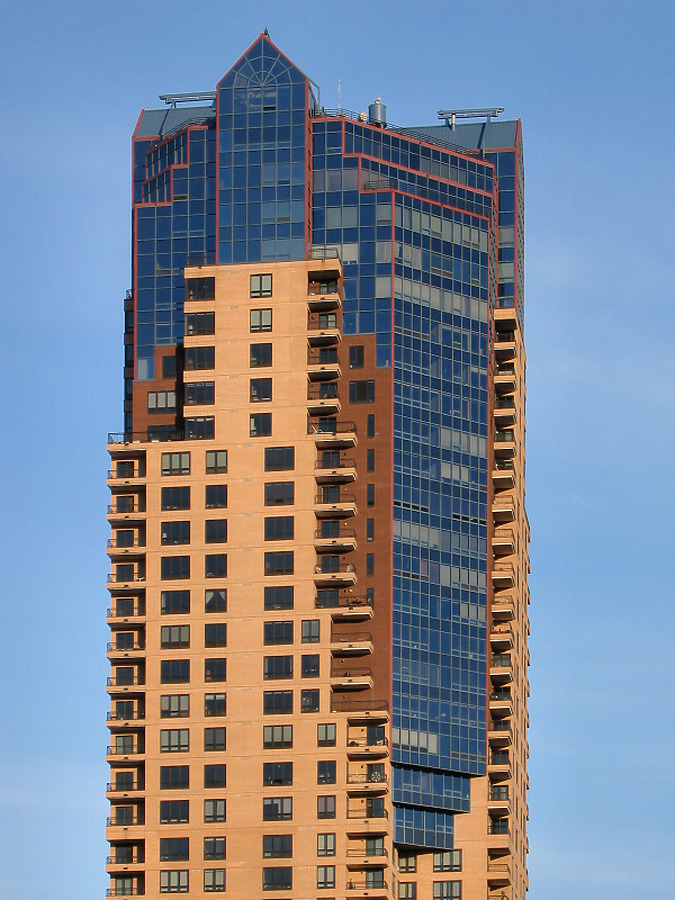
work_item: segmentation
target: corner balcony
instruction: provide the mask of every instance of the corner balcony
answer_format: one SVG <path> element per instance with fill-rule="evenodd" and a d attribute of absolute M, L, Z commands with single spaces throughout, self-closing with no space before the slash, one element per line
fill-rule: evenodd
<path fill-rule="evenodd" d="M 325 382 L 320 384 L 310 385 L 308 389 L 307 405 L 310 415 L 326 415 L 339 414 L 341 410 L 341 402 L 338 395 L 338 387 L 336 382 Z"/>
<path fill-rule="evenodd" d="M 116 498 L 118 502 L 109 505 L 107 512 L 108 521 L 112 524 L 123 522 L 142 521 L 145 517 L 145 501 L 141 502 L 141 498 L 128 499 L 125 495 Z M 120 500 L 125 501 L 120 504 Z"/>
<path fill-rule="evenodd" d="M 494 521 L 497 526 L 514 522 L 516 515 L 514 498 L 509 495 L 504 495 L 498 494 L 494 499 L 492 506 L 492 512 Z"/>
<path fill-rule="evenodd" d="M 505 429 L 496 431 L 494 439 L 494 451 L 495 457 L 501 459 L 514 457 L 515 453 L 515 436 L 513 431 L 509 429 Z"/>
<path fill-rule="evenodd" d="M 323 312 L 340 309 L 341 304 L 341 297 L 336 287 L 334 290 L 321 290 L 321 286 L 317 287 L 310 285 L 307 300 L 309 309 L 314 312 Z"/>
<path fill-rule="evenodd" d="M 499 718 L 491 720 L 488 724 L 488 741 L 491 749 L 499 749 L 510 746 L 512 742 L 512 736 L 511 723 L 508 718 Z"/>
<path fill-rule="evenodd" d="M 490 642 L 493 652 L 499 652 L 512 649 L 514 644 L 514 637 L 512 627 L 502 624 L 494 624 L 490 633 Z"/>
<path fill-rule="evenodd" d="M 107 552 L 112 562 L 118 559 L 125 559 L 142 556 L 147 550 L 146 543 L 138 538 L 134 538 L 131 542 L 125 543 L 119 543 L 119 539 L 115 538 L 110 538 L 107 543 Z"/>
<path fill-rule="evenodd" d="M 335 313 L 320 313 L 316 314 L 310 313 L 308 318 L 307 333 L 307 337 L 310 348 L 336 347 L 341 341 L 341 330 Z"/>
<path fill-rule="evenodd" d="M 509 687 L 503 688 L 496 687 L 489 695 L 489 710 L 494 719 L 500 717 L 505 718 L 513 714 L 513 704 L 511 691 Z"/>
<path fill-rule="evenodd" d="M 516 347 L 515 332 L 511 331 L 496 331 L 494 342 L 494 353 L 496 361 L 499 363 L 515 359 L 516 353 Z"/>
<path fill-rule="evenodd" d="M 511 811 L 511 806 L 509 796 L 509 789 L 508 785 L 496 784 L 492 784 L 489 789 L 488 798 L 488 811 L 491 816 L 499 817 L 508 816 Z"/>
<path fill-rule="evenodd" d="M 326 588 L 335 587 L 340 588 L 355 584 L 357 579 L 356 572 L 353 565 L 348 563 L 342 563 L 337 566 L 324 566 L 320 564 L 315 566 L 314 581 L 317 586 Z"/>
<path fill-rule="evenodd" d="M 349 737 L 346 750 L 348 759 L 380 759 L 388 757 L 389 753 L 388 739 L 384 736 L 374 739 L 365 736 Z"/>
<path fill-rule="evenodd" d="M 310 348 L 308 352 L 307 367 L 307 373 L 310 381 L 317 382 L 335 380 L 340 378 L 341 374 L 341 369 L 336 348 Z"/>
<path fill-rule="evenodd" d="M 131 746 L 125 747 L 114 745 L 109 745 L 106 750 L 106 758 L 110 764 L 131 761 L 134 757 L 138 758 L 144 755 L 145 751 L 143 744 L 136 741 Z"/>
<path fill-rule="evenodd" d="M 384 846 L 371 846 L 369 853 L 366 847 L 366 842 L 364 841 L 358 846 L 349 846 L 346 852 L 347 862 L 347 868 L 357 868 L 374 866 L 381 867 L 386 864 L 388 856 L 388 852 Z"/>
<path fill-rule="evenodd" d="M 352 621 L 365 621 L 373 618 L 372 605 L 365 598 L 354 596 L 351 589 L 341 590 L 336 589 L 319 590 L 315 599 L 315 608 L 320 609 L 330 609 L 333 621 L 342 621 L 347 622 Z"/>
<path fill-rule="evenodd" d="M 117 799 L 119 803 L 120 796 L 124 797 L 129 793 L 137 793 L 145 790 L 142 782 L 135 781 L 127 785 L 119 786 L 113 782 L 107 784 L 106 793 L 109 799 Z"/>
<path fill-rule="evenodd" d="M 381 795 L 388 793 L 388 778 L 386 773 L 379 770 L 370 772 L 360 772 L 348 773 L 347 778 L 347 795 L 356 797 L 360 796 Z"/>
<path fill-rule="evenodd" d="M 511 362 L 498 362 L 495 366 L 493 372 L 495 387 L 499 394 L 511 393 L 515 391 L 516 385 L 515 365 Z"/>
<path fill-rule="evenodd" d="M 107 621 L 110 626 L 123 625 L 129 622 L 133 619 L 145 620 L 145 605 L 144 601 L 139 602 L 138 598 L 129 598 L 130 603 L 125 602 L 127 598 L 116 598 L 118 602 L 107 610 Z"/>
<path fill-rule="evenodd" d="M 373 685 L 373 674 L 371 668 L 361 667 L 351 667 L 347 668 L 342 665 L 337 665 L 333 664 L 331 667 L 330 678 L 331 688 L 343 691 L 358 691 L 372 689 Z"/>
<path fill-rule="evenodd" d="M 515 401 L 513 395 L 507 396 L 496 396 L 493 414 L 495 424 L 499 429 L 514 424 L 516 420 Z"/>
<path fill-rule="evenodd" d="M 515 486 L 515 478 L 514 461 L 511 459 L 496 459 L 492 473 L 493 488 L 497 491 L 512 490 Z"/>
<path fill-rule="evenodd" d="M 493 564 L 491 575 L 493 584 L 496 590 L 501 590 L 513 588 L 515 584 L 515 571 L 513 565 L 509 563 L 502 562 Z"/>
<path fill-rule="evenodd" d="M 120 642 L 116 641 L 112 641 L 107 644 L 107 657 L 112 660 L 117 658 L 126 659 L 130 659 L 134 657 L 142 657 L 145 653 L 145 642 L 137 640 L 130 644 L 125 640 Z"/>
<path fill-rule="evenodd" d="M 354 516 L 357 512 L 356 500 L 354 495 L 341 493 L 338 486 L 336 490 L 324 489 L 316 496 L 315 501 L 314 511 L 317 518 L 343 518 Z"/>
<path fill-rule="evenodd" d="M 133 721 L 141 721 L 145 719 L 145 712 L 137 710 L 133 710 L 129 712 L 125 712 L 109 711 L 106 718 L 107 722 L 107 726 L 111 729 L 116 729 L 120 730 L 120 726 L 124 726 Z"/>
<path fill-rule="evenodd" d="M 390 895 L 387 882 L 383 880 L 376 885 L 367 880 L 350 880 L 346 882 L 345 889 L 347 898 L 371 898 L 371 900 L 389 900 Z"/>
<path fill-rule="evenodd" d="M 508 886 L 511 882 L 511 870 L 509 865 L 505 863 L 500 863 L 490 860 L 487 866 L 487 880 L 489 888 L 499 888 Z"/>
<path fill-rule="evenodd" d="M 491 611 L 492 617 L 495 622 L 505 622 L 512 621 L 515 617 L 515 607 L 513 595 L 499 595 L 494 597 L 491 606 Z"/>
<path fill-rule="evenodd" d="M 313 436 L 318 450 L 337 450 L 356 447 L 358 442 L 355 423 L 351 421 L 339 422 L 333 419 L 328 419 L 323 421 L 309 421 L 308 426 L 308 434 Z"/>
<path fill-rule="evenodd" d="M 488 758 L 488 774 L 503 779 L 511 779 L 511 763 L 508 751 L 492 751 Z"/>
<path fill-rule="evenodd" d="M 110 696 L 121 695 L 127 695 L 143 693 L 145 689 L 145 677 L 141 675 L 127 678 L 126 676 L 116 676 L 115 675 L 107 677 L 107 691 Z"/>
<path fill-rule="evenodd" d="M 495 654 L 491 661 L 489 673 L 492 681 L 494 685 L 508 684 L 513 680 L 512 659 L 509 654 Z"/>
<path fill-rule="evenodd" d="M 315 550 L 318 552 L 332 551 L 337 552 L 347 552 L 355 550 L 357 546 L 356 533 L 354 529 L 344 527 L 340 524 L 338 528 L 320 528 L 315 531 L 314 544 Z M 331 525 L 338 524 L 326 520 L 321 525 Z"/>
<path fill-rule="evenodd" d="M 336 484 L 353 482 L 357 480 L 357 472 L 355 459 L 330 459 L 326 460 L 320 459 L 315 462 L 315 479 L 318 484 Z"/>
<path fill-rule="evenodd" d="M 515 533 L 510 529 L 504 529 L 498 526 L 498 529 L 494 532 L 491 543 L 494 556 L 505 556 L 515 554 L 516 542 Z"/>
<path fill-rule="evenodd" d="M 342 657 L 355 657 L 373 654 L 373 644 L 372 635 L 368 632 L 362 632 L 360 633 L 339 634 L 331 633 L 331 651 L 333 656 Z"/>

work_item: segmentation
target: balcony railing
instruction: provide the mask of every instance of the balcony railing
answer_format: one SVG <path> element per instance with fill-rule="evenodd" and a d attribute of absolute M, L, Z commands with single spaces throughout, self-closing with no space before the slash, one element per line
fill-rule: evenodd
<path fill-rule="evenodd" d="M 136 721 L 145 719 L 145 713 L 135 710 L 130 713 L 121 713 L 110 711 L 107 714 L 107 721 Z"/>
<path fill-rule="evenodd" d="M 361 858 L 365 857 L 369 858 L 374 857 L 388 857 L 388 852 L 386 848 L 380 847 L 368 849 L 364 846 L 363 848 L 353 848 L 347 849 L 346 856 L 349 858 Z"/>
<path fill-rule="evenodd" d="M 504 689 L 490 692 L 490 701 L 510 701 L 512 698 L 510 689 Z"/>
<path fill-rule="evenodd" d="M 363 680 L 372 678 L 372 669 L 365 667 L 351 667 L 348 669 L 344 670 L 338 667 L 332 666 L 331 669 L 330 678 L 352 680 Z"/>
<path fill-rule="evenodd" d="M 136 815 L 128 818 L 124 817 L 119 819 L 113 816 L 107 818 L 106 822 L 107 826 L 116 826 L 139 825 L 145 824 L 144 816 L 140 816 Z"/>
<path fill-rule="evenodd" d="M 145 679 L 143 676 L 130 678 L 112 676 L 108 676 L 106 684 L 109 686 L 116 686 L 121 687 L 145 685 Z"/>
<path fill-rule="evenodd" d="M 379 808 L 371 810 L 368 810 L 364 808 L 359 808 L 355 809 L 347 809 L 347 819 L 369 819 L 376 818 L 378 819 L 388 819 L 388 810 L 385 808 Z"/>
<path fill-rule="evenodd" d="M 107 609 L 107 618 L 122 618 L 124 619 L 145 616 L 145 607 L 136 605 L 129 610 L 121 610 L 116 607 Z"/>
<path fill-rule="evenodd" d="M 347 744 L 348 748 L 355 747 L 388 747 L 389 743 L 387 737 L 382 737 L 375 740 L 370 739 L 364 736 L 364 737 L 349 738 Z"/>
<path fill-rule="evenodd" d="M 383 890 L 388 891 L 388 887 L 387 882 L 383 880 L 375 882 L 367 881 L 358 881 L 349 880 L 346 884 L 346 890 L 364 891 L 377 890 Z"/>
<path fill-rule="evenodd" d="M 123 792 L 144 790 L 143 785 L 137 782 L 133 782 L 132 784 L 124 785 L 118 785 L 115 783 L 107 783 L 107 792 Z"/>
<path fill-rule="evenodd" d="M 109 745 L 106 749 L 106 755 L 113 756 L 126 756 L 143 754 L 146 751 L 139 745 L 135 745 L 130 748 L 125 748 Z"/>
<path fill-rule="evenodd" d="M 375 772 L 373 773 L 360 773 L 348 774 L 347 779 L 347 784 L 387 784 L 388 779 L 386 773 Z"/>
<path fill-rule="evenodd" d="M 310 421 L 308 424 L 308 434 L 326 435 L 327 437 L 355 433 L 357 428 L 353 421 L 347 421 L 339 422 L 336 420 L 330 420 L 323 422 Z"/>
<path fill-rule="evenodd" d="M 143 854 L 135 852 L 133 853 L 124 852 L 121 854 L 107 857 L 106 862 L 109 865 L 124 865 L 144 863 L 145 859 Z"/>
<path fill-rule="evenodd" d="M 508 765 L 510 761 L 509 754 L 506 752 L 493 752 L 490 756 L 489 761 L 491 765 L 497 766 L 501 766 Z"/>
<path fill-rule="evenodd" d="M 368 632 L 360 632 L 362 633 L 354 632 L 356 633 L 342 634 L 331 634 L 331 642 L 339 644 L 340 643 L 352 644 L 372 641 L 372 634 Z"/>
<path fill-rule="evenodd" d="M 507 820 L 491 820 L 488 829 L 488 833 L 494 835 L 509 835 L 509 826 Z"/>
<path fill-rule="evenodd" d="M 121 653 L 126 652 L 141 651 L 145 651 L 145 644 L 143 643 L 136 642 L 131 645 L 120 644 L 119 646 L 117 642 L 109 642 L 107 645 L 107 652 L 116 652 Z"/>
<path fill-rule="evenodd" d="M 137 896 L 141 896 L 145 895 L 145 890 L 142 888 L 134 888 L 130 890 L 123 890 L 115 888 L 110 888 L 106 890 L 106 896 L 116 896 L 120 897 Z"/>
<path fill-rule="evenodd" d="M 376 712 L 389 713 L 389 705 L 387 701 L 381 700 L 350 700 L 334 697 L 331 701 L 331 712 L 351 712 L 356 713 L 363 712 L 365 713 Z"/>

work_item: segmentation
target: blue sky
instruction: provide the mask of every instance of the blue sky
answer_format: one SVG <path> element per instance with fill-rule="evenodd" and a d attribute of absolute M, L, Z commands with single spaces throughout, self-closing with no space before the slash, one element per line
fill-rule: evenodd
<path fill-rule="evenodd" d="M 105 722 L 106 434 L 121 428 L 122 299 L 129 284 L 130 136 L 141 107 L 158 105 L 158 93 L 210 89 L 266 25 L 274 41 L 321 86 L 324 106 L 336 107 L 338 78 L 344 107 L 359 110 L 380 95 L 396 125 L 434 124 L 438 108 L 500 106 L 524 122 L 527 183 L 528 506 L 532 526 L 530 892 L 538 900 L 672 898 L 672 754 L 675 743 L 668 662 L 673 638 L 667 558 L 671 558 L 673 407 L 672 373 L 673 219 L 673 5 L 667 2 L 516 2 L 292 2 L 57 2 L 1 0 L 0 5 L 0 70 L 2 85 L 0 245 L 3 259 L 4 401 L 2 554 L 3 563 L 1 675 L 5 686 L 0 781 L 0 893 L 16 900 L 81 900 L 105 896 Z"/>

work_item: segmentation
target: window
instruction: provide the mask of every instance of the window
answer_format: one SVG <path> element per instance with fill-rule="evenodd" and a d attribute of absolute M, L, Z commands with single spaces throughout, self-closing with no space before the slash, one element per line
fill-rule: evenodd
<path fill-rule="evenodd" d="M 176 357 L 174 353 L 170 353 L 172 354 L 163 356 L 161 362 L 162 379 L 175 379 L 177 372 L 176 361 Z"/>
<path fill-rule="evenodd" d="M 160 664 L 160 679 L 161 683 L 188 683 L 190 680 L 190 662 L 187 658 L 177 660 L 162 660 Z"/>
<path fill-rule="evenodd" d="M 335 833 L 321 833 L 317 835 L 317 856 L 335 856 L 336 838 Z"/>
<path fill-rule="evenodd" d="M 259 367 L 268 367 L 272 366 L 272 343 L 257 343 L 250 345 L 250 367 L 254 368 Z"/>
<path fill-rule="evenodd" d="M 226 681 L 227 665 L 227 660 L 223 658 L 210 658 L 204 660 L 204 678 L 206 682 L 222 682 Z"/>
<path fill-rule="evenodd" d="M 192 313 L 187 313 L 185 317 L 186 335 L 206 335 L 215 333 L 215 315 L 213 311 L 208 312 Z"/>
<path fill-rule="evenodd" d="M 461 871 L 462 867 L 462 850 L 450 850 L 435 852 L 433 856 L 433 871 L 437 872 L 456 871 Z"/>
<path fill-rule="evenodd" d="M 209 578 L 216 577 L 227 577 L 227 554 L 207 554 L 205 557 L 205 577 Z"/>
<path fill-rule="evenodd" d="M 322 889 L 330 889 L 335 888 L 335 866 L 317 866 L 317 888 Z"/>
<path fill-rule="evenodd" d="M 189 838 L 183 837 L 181 838 L 164 838 L 160 839 L 160 861 L 179 860 L 189 860 Z"/>
<path fill-rule="evenodd" d="M 375 414 L 368 414 L 367 419 L 367 438 L 375 438 Z"/>
<path fill-rule="evenodd" d="M 268 332 L 272 330 L 272 309 L 268 308 L 263 309 L 252 309 L 250 312 L 250 332 Z"/>
<path fill-rule="evenodd" d="M 227 647 L 227 626 L 225 623 L 205 624 L 205 636 L 204 643 L 206 648 L 215 647 Z"/>
<path fill-rule="evenodd" d="M 315 643 L 320 641 L 320 620 L 303 620 L 301 624 L 301 637 L 302 643 Z"/>
<path fill-rule="evenodd" d="M 181 452 L 179 453 L 162 453 L 161 460 L 161 470 L 163 476 L 170 475 L 181 475 L 190 473 L 190 452 Z"/>
<path fill-rule="evenodd" d="M 265 472 L 280 472 L 289 471 L 295 469 L 295 447 L 265 447 Z"/>
<path fill-rule="evenodd" d="M 285 644 L 293 644 L 293 621 L 271 621 L 264 623 L 264 645 Z"/>
<path fill-rule="evenodd" d="M 366 521 L 366 536 L 367 542 L 372 542 L 374 539 L 375 522 L 374 518 L 368 518 Z"/>
<path fill-rule="evenodd" d="M 160 716 L 163 718 L 180 717 L 188 717 L 190 713 L 189 695 L 162 695 L 160 698 Z"/>
<path fill-rule="evenodd" d="M 262 882 L 262 889 L 272 891 L 292 890 L 292 867 L 263 867 Z"/>
<path fill-rule="evenodd" d="M 461 881 L 446 881 L 444 882 L 433 882 L 433 900 L 461 900 Z"/>
<path fill-rule="evenodd" d="M 372 508 L 375 504 L 375 484 L 367 484 L 367 506 Z"/>
<path fill-rule="evenodd" d="M 113 883 L 111 890 L 106 893 L 118 896 L 123 895 L 130 895 L 134 893 L 134 880 L 132 876 L 114 876 Z"/>
<path fill-rule="evenodd" d="M 135 540 L 135 533 L 133 529 L 119 529 L 115 531 L 115 546 L 121 548 L 133 547 Z"/>
<path fill-rule="evenodd" d="M 225 892 L 225 869 L 205 869 L 204 874 L 203 883 L 205 892 Z"/>
<path fill-rule="evenodd" d="M 293 746 L 293 730 L 292 725 L 281 725 L 269 726 L 267 725 L 263 727 L 263 745 L 265 749 L 289 748 Z"/>
<path fill-rule="evenodd" d="M 275 586 L 271 587 L 265 587 L 264 592 L 264 610 L 278 610 L 293 609 L 294 605 L 294 593 L 293 586 Z"/>
<path fill-rule="evenodd" d="M 170 412 L 175 412 L 176 406 L 176 395 L 175 391 L 154 391 L 148 392 L 147 399 L 147 410 L 149 414 L 165 413 Z"/>
<path fill-rule="evenodd" d="M 374 553 L 366 553 L 366 576 L 374 576 Z"/>
<path fill-rule="evenodd" d="M 366 889 L 375 888 L 380 888 L 384 887 L 384 868 L 379 869 L 374 869 L 366 871 Z"/>
<path fill-rule="evenodd" d="M 227 610 L 227 589 L 221 589 L 219 590 L 205 590 L 205 613 L 226 612 Z"/>
<path fill-rule="evenodd" d="M 220 859 L 226 859 L 226 840 L 224 836 L 221 837 L 208 837 L 204 838 L 204 848 L 203 855 L 205 860 Z"/>
<path fill-rule="evenodd" d="M 372 449 L 367 449 L 367 472 L 375 472 L 375 450 L 371 448 Z"/>
<path fill-rule="evenodd" d="M 317 818 L 322 819 L 331 819 L 336 817 L 336 799 L 335 795 L 325 795 L 317 797 Z"/>
<path fill-rule="evenodd" d="M 190 643 L 190 627 L 187 625 L 182 625 L 178 626 L 161 626 L 161 648 L 189 647 Z"/>
<path fill-rule="evenodd" d="M 366 838 L 365 845 L 366 857 L 375 856 L 381 856 L 385 855 L 384 839 L 380 836 L 375 838 Z"/>
<path fill-rule="evenodd" d="M 374 380 L 366 380 L 362 381 L 350 381 L 349 386 L 349 402 L 353 404 L 369 403 L 373 403 L 375 399 L 375 384 Z"/>
<path fill-rule="evenodd" d="M 263 713 L 266 715 L 291 714 L 293 709 L 293 691 L 263 691 Z"/>
<path fill-rule="evenodd" d="M 220 474 L 227 473 L 227 450 L 212 450 L 206 452 L 206 474 Z"/>
<path fill-rule="evenodd" d="M 211 276 L 207 277 L 202 277 L 188 278 L 186 281 L 186 294 L 188 300 L 207 300 L 215 298 L 215 278 Z"/>
<path fill-rule="evenodd" d="M 250 414 L 250 437 L 270 436 L 272 433 L 272 417 L 271 413 Z"/>
<path fill-rule="evenodd" d="M 185 435 L 187 439 L 212 439 L 215 435 L 215 421 L 213 417 L 193 417 L 185 419 Z"/>
<path fill-rule="evenodd" d="M 161 492 L 161 510 L 181 510 L 190 508 L 190 486 L 180 486 L 178 487 L 162 487 Z"/>
<path fill-rule="evenodd" d="M 189 579 L 190 575 L 190 556 L 178 556 L 174 557 L 161 557 L 161 576 L 162 580 L 170 580 Z"/>
<path fill-rule="evenodd" d="M 205 525 L 205 543 L 222 543 L 227 541 L 227 519 L 217 519 L 215 520 L 206 520 Z"/>
<path fill-rule="evenodd" d="M 314 689 L 310 690 L 301 690 L 301 713 L 319 712 L 320 693 L 318 689 Z"/>
<path fill-rule="evenodd" d="M 302 655 L 301 660 L 301 678 L 308 678 L 319 677 L 319 673 L 320 663 L 318 654 L 313 654 L 309 655 Z"/>
<path fill-rule="evenodd" d="M 293 785 L 293 762 L 273 762 L 263 764 L 263 784 L 267 786 L 270 785 Z"/>
<path fill-rule="evenodd" d="M 164 790 L 185 789 L 189 789 L 189 766 L 160 766 L 160 789 Z"/>
<path fill-rule="evenodd" d="M 226 508 L 228 500 L 228 487 L 223 483 L 218 485 L 207 485 L 205 489 L 205 506 L 207 509 L 216 508 Z"/>
<path fill-rule="evenodd" d="M 213 765 L 204 765 L 204 788 L 215 788 L 226 787 L 226 764 L 217 764 Z"/>
<path fill-rule="evenodd" d="M 132 666 L 117 666 L 115 669 L 115 684 L 120 685 L 130 685 L 135 683 L 136 679 L 136 669 Z"/>
<path fill-rule="evenodd" d="M 168 871 L 160 871 L 160 892 L 164 893 L 179 892 L 188 892 L 189 888 L 189 870 L 170 870 Z"/>
<path fill-rule="evenodd" d="M 293 854 L 293 848 L 292 835 L 288 834 L 282 835 L 263 835 L 263 858 L 291 858 Z"/>
<path fill-rule="evenodd" d="M 215 365 L 215 346 L 207 346 L 205 347 L 190 347 L 185 349 L 185 360 L 184 365 L 186 371 L 214 369 Z"/>
<path fill-rule="evenodd" d="M 275 552 L 266 552 L 264 556 L 265 576 L 282 575 L 289 575 L 294 573 L 294 555 L 293 551 L 277 551 Z"/>
<path fill-rule="evenodd" d="M 399 851 L 398 856 L 398 871 L 404 873 L 413 873 L 417 872 L 417 854 L 413 852 L 409 852 Z"/>
<path fill-rule="evenodd" d="M 226 716 L 226 693 L 219 693 L 217 694 L 204 694 L 204 713 L 205 717 L 209 717 Z"/>
<path fill-rule="evenodd" d="M 293 540 L 294 536 L 294 516 L 286 516 L 284 517 L 265 517 L 264 524 L 264 536 L 265 540 Z"/>
<path fill-rule="evenodd" d="M 263 676 L 265 680 L 278 679 L 289 679 L 293 677 L 293 656 L 264 656 Z"/>
<path fill-rule="evenodd" d="M 336 746 L 336 723 L 327 723 L 317 725 L 317 746 Z"/>
<path fill-rule="evenodd" d="M 280 820 L 288 820 L 292 819 L 293 802 L 291 797 L 272 797 L 263 799 L 263 820 L 267 821 Z"/>
<path fill-rule="evenodd" d="M 264 502 L 266 506 L 277 505 L 292 505 L 294 502 L 294 482 L 279 482 L 265 483 L 264 492 Z"/>
<path fill-rule="evenodd" d="M 271 448 L 265 448 L 265 471 L 279 471 L 294 470 L 295 466 L 295 447 L 273 447 Z"/>
<path fill-rule="evenodd" d="M 212 380 L 205 382 L 185 382 L 185 405 L 213 405 L 215 402 L 215 384 Z"/>
<path fill-rule="evenodd" d="M 177 521 L 173 522 L 161 522 L 161 541 L 162 545 L 182 544 L 188 544 L 190 541 L 190 521 Z"/>
<path fill-rule="evenodd" d="M 272 296 L 272 274 L 257 274 L 250 276 L 250 297 L 268 297 Z"/>
<path fill-rule="evenodd" d="M 215 822 L 222 822 L 226 821 L 226 799 L 213 799 L 204 801 L 204 823 Z"/>
<path fill-rule="evenodd" d="M 417 896 L 416 886 L 417 887 L 416 882 L 399 882 L 398 889 L 398 900 L 416 900 Z"/>
<path fill-rule="evenodd" d="M 349 369 L 358 369 L 364 367 L 364 345 L 354 345 L 349 347 Z"/>
<path fill-rule="evenodd" d="M 160 803 L 160 821 L 162 824 L 175 823 L 185 823 L 189 821 L 189 800 L 162 800 Z"/>
<path fill-rule="evenodd" d="M 267 402 L 272 400 L 272 378 L 259 378 L 250 380 L 250 402 Z"/>
<path fill-rule="evenodd" d="M 336 760 L 322 760 L 317 762 L 317 784 L 332 784 L 336 783 Z"/>
<path fill-rule="evenodd" d="M 374 588 L 370 587 L 366 589 L 366 604 L 372 607 L 374 604 Z"/>
<path fill-rule="evenodd" d="M 180 752 L 189 750 L 189 729 L 162 729 L 160 732 L 160 752 Z"/>

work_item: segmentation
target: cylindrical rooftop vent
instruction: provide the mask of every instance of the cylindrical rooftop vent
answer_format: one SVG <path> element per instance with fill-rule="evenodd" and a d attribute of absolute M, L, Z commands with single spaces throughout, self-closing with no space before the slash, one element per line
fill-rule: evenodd
<path fill-rule="evenodd" d="M 381 102 L 379 97 L 373 103 L 369 105 L 369 123 L 383 128 L 386 127 L 386 105 Z"/>

